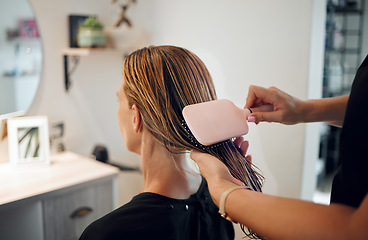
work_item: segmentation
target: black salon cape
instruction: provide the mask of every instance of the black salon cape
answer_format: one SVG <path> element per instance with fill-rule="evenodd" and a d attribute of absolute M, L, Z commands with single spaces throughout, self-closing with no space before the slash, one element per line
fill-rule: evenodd
<path fill-rule="evenodd" d="M 340 154 L 341 166 L 333 182 L 331 196 L 331 203 L 340 203 L 354 207 L 358 207 L 364 198 L 368 191 L 368 55 L 359 68 L 355 77 L 352 87 L 347 106 L 343 125 L 340 138 Z"/>
<path fill-rule="evenodd" d="M 234 239 L 234 231 L 232 223 L 222 218 L 218 212 L 217 206 L 213 203 L 209 193 L 206 180 L 202 177 L 202 182 L 198 192 L 192 195 L 189 199 L 181 200 L 175 199 L 152 193 L 142 193 L 136 196 L 128 203 L 101 218 L 97 220 L 87 227 L 80 238 L 80 240 L 95 240 L 130 239 L 158 239 L 162 240 L 169 239 L 197 240 L 216 239 L 223 240 L 230 239 Z"/>

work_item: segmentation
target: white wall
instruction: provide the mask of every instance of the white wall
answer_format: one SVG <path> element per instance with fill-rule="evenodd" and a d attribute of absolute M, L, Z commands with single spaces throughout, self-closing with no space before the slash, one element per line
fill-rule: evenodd
<path fill-rule="evenodd" d="M 239 107 L 244 106 L 249 84 L 255 84 L 266 87 L 276 86 L 302 99 L 307 97 L 310 56 L 311 25 L 312 21 L 312 0 L 299 0 L 255 1 L 235 0 L 231 1 L 219 0 L 189 0 L 185 1 L 173 0 L 139 0 L 129 13 L 136 27 L 142 29 L 148 33 L 154 45 L 168 44 L 181 46 L 189 49 L 198 54 L 205 62 L 213 75 L 220 97 L 232 99 Z M 38 95 L 30 111 L 30 115 L 47 114 L 51 122 L 64 121 L 66 149 L 85 155 L 89 155 L 95 142 L 107 144 L 112 159 L 132 165 L 138 164 L 138 157 L 128 152 L 124 147 L 116 121 L 117 104 L 115 94 L 120 83 L 121 73 L 122 53 L 95 53 L 88 57 L 82 57 L 80 65 L 72 77 L 72 84 L 69 94 L 65 92 L 63 82 L 63 61 L 61 52 L 68 44 L 67 15 L 71 13 L 90 14 L 97 14 L 105 24 L 112 24 L 110 1 L 98 0 L 55 0 L 51 1 L 41 0 L 30 0 L 36 13 L 44 45 L 44 63 L 43 74 Z M 284 196 L 300 198 L 305 134 L 305 125 L 291 126 L 262 123 L 256 127 L 252 125 L 249 136 L 251 147 L 249 151 L 253 156 L 255 163 L 265 170 L 268 187 L 265 191 Z"/>
<path fill-rule="evenodd" d="M 326 0 L 313 0 L 311 34 L 309 72 L 307 99 L 318 99 L 322 97 L 322 86 L 324 58 L 325 28 L 324 22 L 326 21 L 326 12 L 325 8 L 326 4 Z M 316 188 L 317 181 L 316 172 L 316 164 L 319 156 L 320 134 L 321 123 L 307 123 L 306 128 L 304 146 L 304 156 L 301 192 L 300 196 L 302 199 L 311 201 Z"/>

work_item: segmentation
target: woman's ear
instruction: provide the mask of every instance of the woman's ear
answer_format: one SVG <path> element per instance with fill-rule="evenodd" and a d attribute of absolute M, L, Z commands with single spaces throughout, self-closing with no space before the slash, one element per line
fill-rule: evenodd
<path fill-rule="evenodd" d="M 133 113 L 132 120 L 132 121 L 135 132 L 138 132 L 142 130 L 142 122 L 140 112 L 138 108 L 135 104 L 133 104 L 131 110 L 132 108 L 132 115 Z"/>

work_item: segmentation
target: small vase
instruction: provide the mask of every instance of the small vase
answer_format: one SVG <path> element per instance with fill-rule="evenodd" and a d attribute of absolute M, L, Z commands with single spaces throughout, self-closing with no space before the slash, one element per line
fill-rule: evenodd
<path fill-rule="evenodd" d="M 78 36 L 78 43 L 79 47 L 98 47 L 105 46 L 106 42 L 106 38 L 104 32 L 100 29 L 88 28 L 82 27 L 79 29 Z"/>

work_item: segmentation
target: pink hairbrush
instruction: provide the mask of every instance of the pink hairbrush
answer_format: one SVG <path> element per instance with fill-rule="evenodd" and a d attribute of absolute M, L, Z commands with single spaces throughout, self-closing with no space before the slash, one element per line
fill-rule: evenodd
<path fill-rule="evenodd" d="M 259 107 L 248 109 L 239 108 L 229 100 L 225 99 L 221 99 L 185 106 L 182 112 L 184 119 L 188 127 L 192 134 L 199 143 L 205 146 L 211 145 L 239 136 L 247 134 L 248 130 L 247 120 L 248 116 L 251 112 L 260 112 L 273 111 L 273 105 L 263 105 Z"/>

